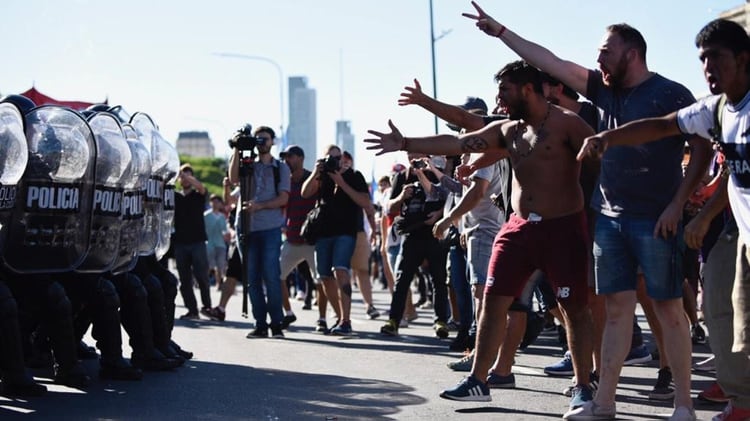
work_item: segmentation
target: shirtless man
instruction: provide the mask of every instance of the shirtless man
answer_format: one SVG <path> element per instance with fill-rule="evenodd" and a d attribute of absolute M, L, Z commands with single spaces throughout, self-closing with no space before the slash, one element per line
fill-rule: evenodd
<path fill-rule="evenodd" d="M 591 354 L 590 330 L 591 326 L 590 314 L 586 306 L 587 296 L 586 273 L 589 253 L 586 244 L 587 233 L 582 191 L 578 182 L 580 164 L 575 161 L 576 150 L 586 136 L 593 134 L 593 130 L 577 115 L 548 103 L 543 95 L 540 72 L 521 60 L 507 65 L 499 73 L 499 100 L 506 109 L 511 119 L 495 122 L 479 130 L 459 136 L 443 135 L 421 138 L 407 138 L 389 121 L 391 133 L 368 132 L 378 138 L 364 140 L 380 154 L 399 150 L 442 155 L 454 155 L 469 152 L 499 151 L 502 157 L 510 157 L 513 168 L 512 206 L 515 212 L 495 238 L 478 329 L 475 360 L 470 374 L 456 386 L 441 393 L 442 398 L 465 401 L 491 401 L 486 378 L 502 339 L 509 307 L 522 290 L 530 276 L 537 269 L 543 270 L 556 288 L 558 301 L 569 326 L 568 337 L 577 379 L 587 379 L 590 371 L 590 360 L 579 356 Z M 574 399 L 586 402 L 592 398 L 590 388 L 584 383 L 575 386 Z"/>

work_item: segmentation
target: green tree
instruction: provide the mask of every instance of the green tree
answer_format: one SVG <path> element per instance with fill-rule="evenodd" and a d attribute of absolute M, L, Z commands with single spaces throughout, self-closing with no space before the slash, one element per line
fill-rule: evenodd
<path fill-rule="evenodd" d="M 202 158 L 180 155 L 180 165 L 188 163 L 192 166 L 195 177 L 204 184 L 208 192 L 207 195 L 216 194 L 222 197 L 223 191 L 223 178 L 226 176 L 228 165 L 225 159 L 216 157 L 206 158 Z"/>

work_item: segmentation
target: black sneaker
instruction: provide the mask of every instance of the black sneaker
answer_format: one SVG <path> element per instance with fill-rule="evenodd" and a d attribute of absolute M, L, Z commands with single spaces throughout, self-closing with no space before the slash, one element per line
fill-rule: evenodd
<path fill-rule="evenodd" d="M 200 318 L 198 312 L 189 312 L 179 317 L 180 320 L 199 320 Z"/>
<path fill-rule="evenodd" d="M 382 335 L 383 334 L 389 336 L 398 336 L 398 332 L 399 324 L 396 320 L 392 319 L 390 319 L 381 327 L 380 331 Z"/>
<path fill-rule="evenodd" d="M 290 326 L 289 325 L 296 321 L 297 319 L 296 315 L 292 314 L 288 315 L 285 315 L 281 323 L 281 329 L 286 329 Z"/>
<path fill-rule="evenodd" d="M 704 330 L 698 322 L 691 327 L 691 339 L 693 344 L 706 344 L 706 335 Z"/>
<path fill-rule="evenodd" d="M 256 328 L 245 336 L 249 339 L 262 338 L 267 338 L 268 336 L 268 330 L 266 329 Z"/>
<path fill-rule="evenodd" d="M 379 317 L 380 317 L 380 313 L 375 307 L 371 305 L 367 310 L 367 314 L 370 319 L 375 319 Z"/>
<path fill-rule="evenodd" d="M 468 342 L 469 336 L 468 331 L 464 330 L 459 330 L 456 336 L 450 345 L 449 348 L 451 351 L 462 352 L 468 349 Z"/>
<path fill-rule="evenodd" d="M 282 332 L 283 327 L 281 326 L 271 326 L 271 337 L 274 338 L 279 339 L 283 339 L 284 337 L 283 330 Z"/>
<path fill-rule="evenodd" d="M 318 332 L 326 334 L 330 331 L 328 329 L 327 322 L 323 319 L 319 319 L 316 324 L 316 326 L 315 331 Z"/>
<path fill-rule="evenodd" d="M 656 383 L 653 389 L 649 394 L 649 399 L 656 400 L 669 400 L 674 398 L 675 392 L 671 370 L 668 366 L 659 370 Z"/>

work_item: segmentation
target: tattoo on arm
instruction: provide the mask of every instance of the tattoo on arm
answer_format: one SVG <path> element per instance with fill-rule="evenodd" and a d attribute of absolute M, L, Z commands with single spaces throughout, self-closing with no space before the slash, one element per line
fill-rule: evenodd
<path fill-rule="evenodd" d="M 462 152 L 467 153 L 471 153 L 482 152 L 487 150 L 488 146 L 487 141 L 480 137 L 472 136 L 473 137 L 468 137 L 462 140 L 461 144 Z"/>

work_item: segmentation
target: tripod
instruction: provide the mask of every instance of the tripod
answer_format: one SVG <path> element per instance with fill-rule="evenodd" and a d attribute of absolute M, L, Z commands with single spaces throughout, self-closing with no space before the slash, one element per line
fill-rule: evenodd
<path fill-rule="evenodd" d="M 242 317 L 248 318 L 248 275 L 249 263 L 248 259 L 243 252 L 247 249 L 251 227 L 252 213 L 248 210 L 243 209 L 243 205 L 252 199 L 255 194 L 254 166 L 257 155 L 254 148 L 249 150 L 239 149 L 239 167 L 240 195 L 238 216 L 240 220 L 237 226 L 238 231 L 237 236 L 240 249 L 240 255 L 242 270 L 240 279 L 243 286 Z"/>

